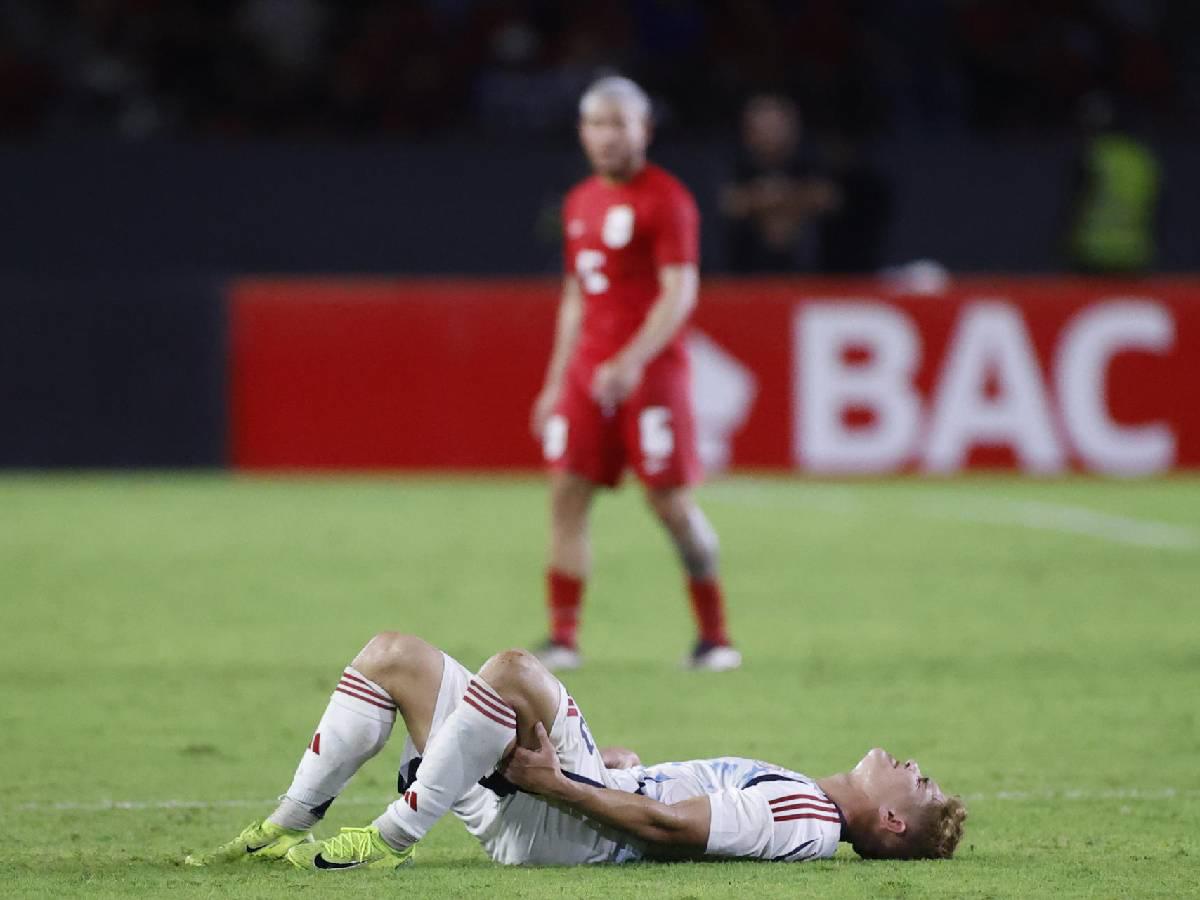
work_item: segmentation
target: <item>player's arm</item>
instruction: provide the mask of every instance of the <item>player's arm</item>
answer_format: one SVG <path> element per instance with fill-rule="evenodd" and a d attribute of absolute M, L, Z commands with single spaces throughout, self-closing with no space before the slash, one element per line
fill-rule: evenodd
<path fill-rule="evenodd" d="M 562 773 L 554 748 L 542 723 L 538 722 L 535 728 L 539 744 L 538 751 L 517 747 L 506 764 L 504 774 L 512 782 L 523 789 L 566 805 L 595 821 L 622 831 L 649 843 L 702 853 L 707 846 L 711 816 L 709 799 L 703 795 L 674 804 L 665 804 L 642 795 L 599 787 L 570 780 Z"/>
<path fill-rule="evenodd" d="M 578 339 L 583 313 L 583 297 L 578 281 L 574 275 L 567 275 L 564 279 L 557 316 L 555 338 L 543 385 L 534 406 L 531 417 L 531 428 L 535 436 L 540 440 L 546 424 L 557 402 L 570 358 Z"/>
<path fill-rule="evenodd" d="M 614 746 L 599 748 L 599 752 L 606 769 L 623 769 L 635 767 L 641 764 L 640 758 L 636 752 L 627 748 Z"/>
<path fill-rule="evenodd" d="M 698 296 L 699 276 L 697 265 L 689 263 L 662 266 L 659 270 L 660 293 L 639 330 L 618 355 L 623 361 L 641 368 L 660 353 L 673 337 L 695 308 Z"/>
<path fill-rule="evenodd" d="M 631 393 L 640 381 L 644 367 L 664 349 L 693 311 L 697 303 L 699 284 L 698 267 L 693 263 L 663 265 L 659 270 L 659 294 L 639 329 L 625 346 L 611 359 L 597 369 L 593 389 L 597 401 L 603 405 L 615 405 Z"/>

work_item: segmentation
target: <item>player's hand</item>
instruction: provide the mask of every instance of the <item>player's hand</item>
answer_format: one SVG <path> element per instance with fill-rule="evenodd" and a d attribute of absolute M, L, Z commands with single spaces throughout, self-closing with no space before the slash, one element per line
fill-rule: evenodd
<path fill-rule="evenodd" d="M 517 787 L 536 794 L 552 795 L 564 779 L 559 764 L 556 752 L 543 724 L 539 721 L 535 726 L 535 734 L 540 746 L 535 750 L 517 746 L 501 768 L 502 774 Z"/>
<path fill-rule="evenodd" d="M 641 765 L 641 760 L 637 753 L 627 748 L 619 747 L 606 747 L 600 749 L 601 758 L 606 768 L 611 769 L 626 769 Z"/>
<path fill-rule="evenodd" d="M 593 377 L 592 388 L 593 399 L 605 410 L 613 409 L 626 399 L 638 386 L 641 382 L 643 371 L 641 366 L 629 362 L 619 357 L 615 357 L 598 366 Z"/>
<path fill-rule="evenodd" d="M 531 412 L 530 425 L 531 431 L 535 439 L 540 442 L 543 438 L 547 424 L 555 409 L 560 391 L 558 385 L 546 385 L 537 396 Z"/>

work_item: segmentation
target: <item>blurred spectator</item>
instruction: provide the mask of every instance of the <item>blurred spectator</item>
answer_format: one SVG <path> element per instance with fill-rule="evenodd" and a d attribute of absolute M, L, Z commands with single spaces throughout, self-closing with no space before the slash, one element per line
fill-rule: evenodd
<path fill-rule="evenodd" d="M 793 101 L 777 95 L 760 95 L 749 100 L 742 115 L 742 153 L 736 165 L 734 180 L 722 190 L 721 209 L 727 220 L 729 269 L 736 272 L 789 272 L 799 268 L 800 243 L 809 236 L 812 219 L 837 207 L 840 200 L 832 183 L 816 176 L 802 146 L 803 130 L 800 116 Z"/>
<path fill-rule="evenodd" d="M 825 141 L 822 165 L 822 172 L 834 188 L 837 200 L 834 206 L 821 217 L 818 227 L 818 271 L 830 274 L 872 273 L 879 270 L 883 262 L 884 247 L 893 212 L 893 195 L 890 182 L 863 154 L 860 142 L 847 134 L 836 134 Z"/>
<path fill-rule="evenodd" d="M 1157 241 L 1156 223 L 1160 184 L 1159 165 L 1152 149 L 1136 137 L 1118 127 L 1111 101 L 1102 95 L 1091 95 L 1082 102 L 1078 116 L 1083 135 L 1083 147 L 1073 166 L 1069 186 L 1067 248 L 1069 265 L 1078 272 L 1100 274 L 1142 274 L 1153 265 Z"/>
<path fill-rule="evenodd" d="M 743 96 L 767 89 L 798 98 L 815 129 L 847 128 L 861 135 L 939 127 L 1064 132 L 1078 98 L 1099 89 L 1140 106 L 1159 127 L 1187 130 L 1200 118 L 1200 17 L 1195 0 L 852 0 L 632 0 L 588 5 L 532 0 L 0 0 L 0 134 L 105 132 L 133 138 L 169 135 L 417 134 L 460 129 L 552 131 L 564 126 L 565 100 L 600 70 L 625 70 L 648 84 L 663 120 L 687 133 L 723 132 Z"/>

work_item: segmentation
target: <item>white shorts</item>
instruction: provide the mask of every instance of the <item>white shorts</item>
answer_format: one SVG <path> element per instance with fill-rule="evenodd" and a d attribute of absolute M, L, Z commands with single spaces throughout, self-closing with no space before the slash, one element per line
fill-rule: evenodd
<path fill-rule="evenodd" d="M 629 845 L 627 839 L 586 820 L 577 813 L 551 805 L 539 797 L 522 792 L 497 775 L 485 780 L 494 786 L 474 785 L 451 809 L 495 861 L 504 864 L 574 865 L 603 862 L 621 862 L 641 856 L 639 848 Z M 563 685 L 559 682 L 559 704 L 550 736 L 558 755 L 560 766 L 569 777 L 606 787 L 614 786 L 583 716 Z M 471 673 L 455 659 L 444 653 L 444 667 L 429 736 L 432 740 L 465 693 Z M 401 765 L 401 793 L 413 776 L 420 757 L 410 738 L 406 738 Z"/>

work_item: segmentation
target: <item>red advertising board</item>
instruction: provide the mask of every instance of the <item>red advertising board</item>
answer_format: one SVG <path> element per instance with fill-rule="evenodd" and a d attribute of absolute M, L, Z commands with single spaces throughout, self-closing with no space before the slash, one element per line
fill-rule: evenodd
<path fill-rule="evenodd" d="M 967 467 L 1015 467 L 1040 474 L 1074 470 L 1128 475 L 1200 467 L 1200 279 L 1136 280 L 964 278 L 937 294 L 906 294 L 876 280 L 708 280 L 693 325 L 692 354 L 702 455 L 713 466 L 793 468 L 822 473 L 954 472 Z M 549 280 L 284 279 L 240 279 L 231 288 L 232 459 L 237 466 L 255 468 L 485 469 L 538 467 L 541 453 L 528 428 L 529 408 L 540 383 L 553 335 L 557 285 Z"/>

